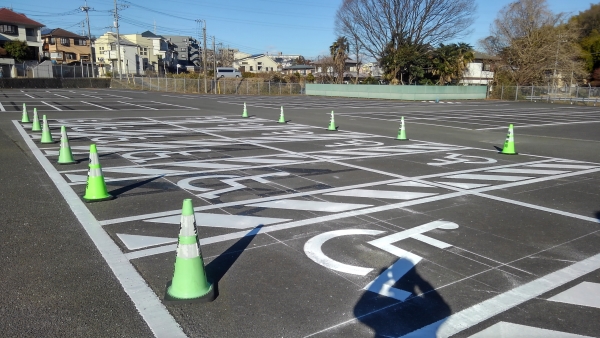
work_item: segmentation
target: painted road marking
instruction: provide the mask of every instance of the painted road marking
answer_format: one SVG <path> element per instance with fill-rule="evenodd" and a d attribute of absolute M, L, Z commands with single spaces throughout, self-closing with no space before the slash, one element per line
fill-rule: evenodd
<path fill-rule="evenodd" d="M 44 101 L 39 101 L 42 103 L 56 110 L 61 111 L 63 110 L 59 108 Z"/>
<path fill-rule="evenodd" d="M 445 229 L 447 230 L 459 228 L 456 223 L 441 221 L 434 221 L 394 234 L 368 242 L 368 243 L 392 254 L 400 258 L 395 263 L 383 272 L 374 280 L 365 286 L 363 289 L 369 291 L 377 293 L 381 295 L 403 301 L 413 294 L 407 291 L 398 289 L 393 287 L 399 280 L 419 262 L 422 260 L 422 257 L 397 247 L 393 243 L 409 238 L 413 238 L 418 240 L 424 238 L 421 235 L 425 232 L 436 229 Z M 444 246 L 444 249 L 452 245 L 440 241 L 434 240 L 435 246 Z M 429 243 L 432 238 L 426 237 L 425 243 Z"/>
<path fill-rule="evenodd" d="M 195 217 L 197 226 L 215 227 L 237 229 L 244 229 L 253 228 L 261 225 L 265 225 L 290 221 L 290 219 L 263 217 L 240 215 L 217 214 L 205 213 L 195 213 Z M 144 220 L 146 222 L 173 224 L 180 224 L 181 217 L 178 215 L 173 215 L 173 216 Z"/>
<path fill-rule="evenodd" d="M 344 196 L 352 197 L 373 198 L 390 199 L 407 200 L 420 198 L 429 196 L 436 195 L 436 193 L 427 193 L 411 192 L 393 191 L 379 190 L 357 189 L 353 189 L 342 191 L 323 194 L 325 195 Z"/>
<path fill-rule="evenodd" d="M 412 181 L 404 181 L 406 182 L 393 183 L 388 185 L 395 186 L 416 187 L 425 187 L 432 188 L 432 186 L 418 182 Z"/>
<path fill-rule="evenodd" d="M 481 180 L 504 181 L 518 181 L 531 179 L 535 177 L 519 176 L 511 176 L 495 175 L 473 174 L 460 174 L 458 175 L 454 175 L 442 177 L 442 178 L 463 179 Z"/>
<path fill-rule="evenodd" d="M 448 185 L 462 189 L 471 189 L 483 187 L 490 186 L 490 184 L 482 184 L 470 183 L 450 182 L 444 182 L 436 181 L 436 183 L 447 185 Z"/>
<path fill-rule="evenodd" d="M 576 165 L 562 164 L 546 163 L 543 163 L 539 164 L 533 164 L 525 165 L 528 167 L 543 168 L 547 168 L 568 169 L 583 169 L 581 170 L 595 168 L 599 167 L 596 165 Z"/>
<path fill-rule="evenodd" d="M 404 336 L 405 338 L 430 337 L 449 337 L 495 316 L 509 309 L 519 305 L 527 301 L 596 270 L 600 268 L 600 254 L 598 254 L 532 281 L 453 314 L 452 315 L 414 331 Z"/>
<path fill-rule="evenodd" d="M 71 98 L 61 95 L 57 94 L 53 94 L 53 95 L 61 97 L 66 99 L 70 99 Z"/>
<path fill-rule="evenodd" d="M 583 282 L 563 292 L 548 299 L 550 301 L 558 302 L 577 305 L 585 306 L 589 307 L 600 308 L 600 284 L 596 283 L 587 282 Z"/>
<path fill-rule="evenodd" d="M 281 209 L 328 212 L 340 212 L 362 208 L 371 207 L 371 205 L 363 204 L 338 203 L 334 202 L 307 201 L 302 200 L 283 199 L 281 200 L 258 203 L 245 205 L 252 207 L 257 207 Z"/>
<path fill-rule="evenodd" d="M 185 106 L 178 105 L 166 103 L 153 101 L 149 101 L 149 102 L 154 103 L 165 105 L 173 106 L 187 109 L 194 110 L 199 110 L 201 109 L 197 108 Z"/>
<path fill-rule="evenodd" d="M 155 108 L 139 105 L 135 104 L 126 102 L 118 101 L 116 102 L 121 103 L 123 104 L 135 106 L 147 109 L 154 110 L 160 110 Z"/>
<path fill-rule="evenodd" d="M 146 323 L 156 337 L 186 337 L 181 328 L 169 313 L 157 296 L 150 288 L 146 282 L 136 270 L 118 246 L 103 229 L 91 212 L 80 198 L 59 173 L 30 138 L 16 120 L 13 123 L 30 149 L 68 204 L 82 226 L 92 240 L 99 251 Z"/>
<path fill-rule="evenodd" d="M 107 110 L 113 110 L 110 108 L 99 105 L 91 103 L 84 101 L 80 101 L 80 102 L 90 105 L 94 106 Z"/>
<path fill-rule="evenodd" d="M 152 236 L 133 235 L 127 234 L 121 234 L 117 233 L 118 237 L 129 250 L 136 250 L 152 246 L 162 245 L 177 242 L 177 238 L 158 237 Z"/>
<path fill-rule="evenodd" d="M 90 97 L 98 99 L 104 99 L 101 97 L 95 96 L 84 94 L 80 94 L 83 96 Z"/>
<path fill-rule="evenodd" d="M 374 236 L 383 233 L 385 231 L 361 229 L 346 229 L 344 230 L 339 230 L 327 232 L 316 236 L 307 241 L 304 246 L 304 251 L 308 257 L 316 263 L 329 269 L 341 272 L 362 276 L 366 275 L 374 269 L 372 268 L 366 268 L 345 264 L 334 260 L 325 255 L 322 250 L 322 245 L 327 241 L 336 237 L 352 235 L 369 235 Z"/>
<path fill-rule="evenodd" d="M 0 103 L 0 111 L 6 111 L 3 105 Z"/>
<path fill-rule="evenodd" d="M 558 170 L 554 170 L 532 169 L 528 169 L 510 168 L 506 168 L 504 169 L 499 169 L 487 170 L 484 172 L 497 173 L 503 173 L 526 174 L 534 174 L 555 175 L 565 173 L 570 172 L 568 171 Z"/>
<path fill-rule="evenodd" d="M 161 169 L 155 169 L 143 167 L 142 168 L 136 167 L 122 168 L 117 168 L 105 167 L 107 168 L 102 168 L 104 172 L 123 173 L 133 174 L 148 175 L 157 175 L 174 174 L 187 173 L 184 171 L 173 170 Z"/>
<path fill-rule="evenodd" d="M 589 336 L 585 336 L 563 332 L 516 324 L 505 322 L 499 322 L 482 331 L 468 337 L 469 338 L 593 338 Z"/>

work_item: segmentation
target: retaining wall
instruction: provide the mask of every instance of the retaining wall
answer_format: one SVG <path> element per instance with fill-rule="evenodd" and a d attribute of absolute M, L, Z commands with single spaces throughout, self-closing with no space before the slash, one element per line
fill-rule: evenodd
<path fill-rule="evenodd" d="M 345 97 L 368 98 L 387 99 L 410 100 L 455 100 L 478 99 L 485 99 L 487 86 L 420 86 L 398 85 L 356 85 L 334 84 L 306 84 L 306 95 Z"/>
<path fill-rule="evenodd" d="M 0 78 L 0 88 L 6 88 L 4 89 L 15 88 L 19 89 L 30 88 L 109 88 L 111 79 L 107 78 Z"/>

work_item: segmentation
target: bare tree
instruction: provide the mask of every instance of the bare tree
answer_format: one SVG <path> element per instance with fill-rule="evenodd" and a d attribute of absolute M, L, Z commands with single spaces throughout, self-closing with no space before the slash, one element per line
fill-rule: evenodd
<path fill-rule="evenodd" d="M 550 82 L 556 84 L 559 75 L 573 72 L 578 75 L 585 73 L 581 61 L 581 50 L 577 42 L 579 30 L 573 23 L 569 24 L 564 22 L 565 14 L 561 13 L 555 14 L 550 11 L 546 0 L 518 0 L 504 7 L 498 14 L 491 27 L 491 35 L 478 43 L 490 54 L 499 56 L 501 60 L 497 66 L 498 70 L 507 74 L 512 81 L 517 84 L 546 84 Z"/>
<path fill-rule="evenodd" d="M 390 41 L 399 39 L 391 39 L 395 35 L 401 37 L 403 41 L 408 41 L 410 45 L 434 45 L 463 36 L 468 33 L 467 29 L 473 23 L 476 6 L 474 0 L 344 0 L 336 14 L 336 29 L 339 34 L 357 39 L 364 47 L 366 52 L 372 57 L 379 60 Z"/>

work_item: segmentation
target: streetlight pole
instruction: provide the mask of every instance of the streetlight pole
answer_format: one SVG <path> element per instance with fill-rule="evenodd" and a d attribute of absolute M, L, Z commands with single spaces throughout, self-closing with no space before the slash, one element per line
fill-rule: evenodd
<path fill-rule="evenodd" d="M 119 73 L 119 79 L 122 80 L 122 68 L 120 50 L 120 39 L 119 30 L 118 17 L 118 13 L 117 0 L 114 0 L 114 4 L 115 8 L 114 11 L 115 25 L 117 37 L 117 57 Z"/>
<path fill-rule="evenodd" d="M 86 18 L 88 29 L 88 36 L 90 47 L 90 54 L 92 69 L 92 77 L 96 78 L 94 69 L 95 61 L 95 54 L 93 49 L 92 48 L 91 32 L 90 28 L 89 17 L 89 13 L 90 7 L 87 6 L 87 0 L 86 0 L 85 4 L 86 5 L 80 8 L 80 9 L 86 13 Z"/>

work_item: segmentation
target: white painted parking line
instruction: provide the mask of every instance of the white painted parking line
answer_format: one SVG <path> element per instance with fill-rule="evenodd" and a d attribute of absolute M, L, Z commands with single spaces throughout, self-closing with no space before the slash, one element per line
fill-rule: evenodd
<path fill-rule="evenodd" d="M 116 101 L 123 104 L 135 106 L 147 109 L 154 110 L 159 110 L 155 108 L 154 108 L 141 105 L 139 105 L 131 103 L 119 101 Z"/>
<path fill-rule="evenodd" d="M 480 184 L 472 183 L 452 182 L 446 182 L 436 181 L 436 183 L 447 185 L 455 187 L 462 189 L 470 189 L 479 188 L 483 187 L 490 186 L 490 184 Z"/>
<path fill-rule="evenodd" d="M 44 101 L 39 101 L 42 103 L 56 110 L 61 111 L 63 110 L 59 108 Z"/>
<path fill-rule="evenodd" d="M 595 165 L 577 165 L 563 164 L 545 163 L 541 163 L 539 164 L 530 164 L 524 165 L 528 167 L 543 168 L 547 168 L 568 169 L 580 169 L 585 170 L 599 167 Z"/>
<path fill-rule="evenodd" d="M 353 189 L 349 190 L 323 194 L 326 195 L 340 196 L 355 197 L 369 198 L 380 199 L 390 199 L 407 200 L 425 197 L 435 195 L 437 194 L 435 193 L 405 192 L 401 191 L 370 190 L 367 189 Z"/>
<path fill-rule="evenodd" d="M 290 221 L 290 219 L 263 217 L 239 215 L 218 214 L 206 213 L 195 213 L 195 215 L 197 226 L 216 227 L 220 228 L 243 229 L 253 228 L 261 225 L 265 225 Z M 174 215 L 165 217 L 145 220 L 145 222 L 149 222 L 169 224 L 180 224 L 181 218 L 179 215 Z"/>
<path fill-rule="evenodd" d="M 592 338 L 592 337 L 551 330 L 505 322 L 499 322 L 482 331 L 468 337 L 469 338 Z"/>
<path fill-rule="evenodd" d="M 3 105 L 0 103 L 0 111 L 6 111 Z"/>
<path fill-rule="evenodd" d="M 154 101 L 150 101 L 150 102 L 159 104 L 173 106 L 187 109 L 194 110 L 201 110 L 198 108 L 191 107 L 178 105 L 167 103 Z"/>
<path fill-rule="evenodd" d="M 504 173 L 525 174 L 536 174 L 553 175 L 565 173 L 569 172 L 570 171 L 556 170 L 530 169 L 510 168 L 506 168 L 504 169 L 500 169 L 488 170 L 484 172 L 497 173 Z"/>
<path fill-rule="evenodd" d="M 53 95 L 61 97 L 66 99 L 70 99 L 71 98 L 61 95 L 57 94 L 53 94 Z"/>
<path fill-rule="evenodd" d="M 452 175 L 443 177 L 443 178 L 460 179 L 481 180 L 504 181 L 518 181 L 531 179 L 535 177 L 519 176 L 515 176 L 495 175 L 473 174 L 460 174 L 458 175 Z"/>
<path fill-rule="evenodd" d="M 177 242 L 177 238 L 171 238 L 150 236 L 136 235 L 116 233 L 118 237 L 129 250 L 136 250 L 152 246 L 162 245 Z"/>
<path fill-rule="evenodd" d="M 31 98 L 35 98 L 35 97 L 28 94 L 23 94 Z"/>
<path fill-rule="evenodd" d="M 436 322 L 403 336 L 404 338 L 431 337 L 449 337 L 491 318 L 507 310 L 554 289 L 600 268 L 600 254 L 591 257 L 549 274 L 496 296 L 458 312 Z"/>
<path fill-rule="evenodd" d="M 94 96 L 93 95 L 81 94 L 83 96 L 90 97 L 98 99 L 103 99 L 102 97 Z"/>
<path fill-rule="evenodd" d="M 95 104 L 89 102 L 83 101 L 79 101 L 85 104 L 91 105 L 94 106 L 107 110 L 113 110 L 110 108 L 106 107 Z"/>
<path fill-rule="evenodd" d="M 579 284 L 548 299 L 550 301 L 565 303 L 590 307 L 599 308 L 600 310 L 600 284 L 596 283 L 587 282 L 583 282 Z"/>
<path fill-rule="evenodd" d="M 283 200 L 251 204 L 246 205 L 250 207 L 259 207 L 281 209 L 328 212 L 339 212 L 369 207 L 372 205 L 362 204 L 339 203 L 331 202 L 310 201 L 300 200 L 285 199 Z"/>

